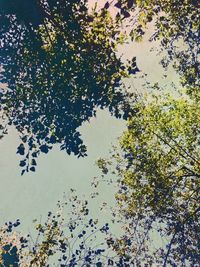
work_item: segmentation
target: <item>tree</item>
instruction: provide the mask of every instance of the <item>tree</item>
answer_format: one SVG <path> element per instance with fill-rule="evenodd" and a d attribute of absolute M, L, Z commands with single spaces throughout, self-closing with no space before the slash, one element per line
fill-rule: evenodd
<path fill-rule="evenodd" d="M 127 21 L 132 22 L 130 36 L 133 40 L 140 41 L 147 29 L 149 23 L 153 23 L 155 31 L 152 39 L 156 38 L 161 40 L 161 44 L 169 55 L 161 61 L 165 68 L 171 61 L 176 69 L 181 75 L 181 82 L 187 89 L 188 97 L 181 95 L 179 100 L 169 96 L 163 100 L 160 95 L 146 101 L 139 101 L 134 109 L 138 109 L 137 114 L 128 121 L 127 130 L 123 135 L 120 142 L 120 149 L 116 149 L 112 157 L 116 161 L 100 159 L 97 163 L 106 176 L 110 169 L 116 173 L 118 178 L 118 192 L 115 196 L 119 207 L 113 213 L 114 218 L 124 225 L 124 234 L 120 239 L 113 238 L 111 245 L 118 254 L 126 258 L 129 263 L 135 266 L 142 266 L 146 264 L 150 266 L 197 266 L 200 258 L 199 250 L 200 230 L 199 218 L 200 212 L 198 204 L 199 200 L 199 168 L 200 164 L 199 157 L 199 61 L 198 57 L 199 49 L 199 3 L 195 1 L 175 1 L 117 1 L 113 3 L 119 11 L 117 17 L 119 21 Z"/>
<path fill-rule="evenodd" d="M 119 254 L 124 256 L 133 264 L 140 266 L 143 262 L 150 265 L 155 264 L 159 266 L 197 266 L 200 258 L 199 250 L 200 234 L 200 211 L 199 207 L 200 193 L 200 188 L 199 179 L 200 175 L 199 116 L 199 101 L 189 99 L 183 96 L 179 99 L 175 99 L 169 96 L 162 100 L 156 96 L 150 101 L 144 102 L 140 101 L 137 106 L 138 110 L 137 116 L 135 116 L 128 121 L 128 129 L 124 133 L 120 140 L 120 150 L 116 150 L 112 158 L 116 158 L 114 162 L 100 160 L 100 167 L 104 170 L 115 169 L 115 172 L 118 176 L 118 191 L 116 198 L 118 205 L 118 211 L 114 214 L 120 214 L 125 227 L 125 235 L 120 239 L 113 239 L 113 247 Z M 152 245 L 160 240 L 165 243 L 159 244 L 155 249 Z"/>
<path fill-rule="evenodd" d="M 161 50 L 168 53 L 168 56 L 164 56 L 162 63 L 165 68 L 171 61 L 175 68 L 181 75 L 182 79 L 181 80 L 183 85 L 186 86 L 190 95 L 198 95 L 200 78 L 199 73 L 199 60 L 200 38 L 199 34 L 200 22 L 199 17 L 200 9 L 200 5 L 199 1 L 193 0 L 183 0 L 179 1 L 173 0 L 166 1 L 162 0 L 148 1 L 150 0 L 120 0 L 118 1 L 112 1 L 114 6 L 118 9 L 117 18 L 120 21 L 124 21 L 131 26 L 130 35 L 131 39 L 136 41 L 140 41 L 147 30 L 150 23 L 154 25 L 154 32 L 150 40 L 159 39 L 162 46 Z"/>
<path fill-rule="evenodd" d="M 97 107 L 104 108 L 109 108 L 110 112 L 117 117 L 127 118 L 130 111 L 130 106 L 126 92 L 120 88 L 122 84 L 121 79 L 128 76 L 131 70 L 138 71 L 135 61 L 125 64 L 116 54 L 117 45 L 120 40 L 120 34 L 119 25 L 113 21 L 106 9 L 102 9 L 99 13 L 94 9 L 92 13 L 88 13 L 87 2 L 83 0 L 69 1 L 56 1 L 52 0 L 46 1 L 19 1 L 1 1 L 1 11 L 0 15 L 1 25 L 0 31 L 2 38 L 0 46 L 0 58 L 3 69 L 1 81 L 7 83 L 9 89 L 1 92 L 1 109 L 7 119 L 6 123 L 14 125 L 20 134 L 22 142 L 19 146 L 17 152 L 24 157 L 19 165 L 23 167 L 22 174 L 26 171 L 35 171 L 36 159 L 40 152 L 48 153 L 54 143 L 59 143 L 62 150 L 66 150 L 68 154 L 73 153 L 78 156 L 86 156 L 86 148 L 77 129 L 85 121 L 96 114 Z M 5 131 L 6 125 L 1 128 Z"/>

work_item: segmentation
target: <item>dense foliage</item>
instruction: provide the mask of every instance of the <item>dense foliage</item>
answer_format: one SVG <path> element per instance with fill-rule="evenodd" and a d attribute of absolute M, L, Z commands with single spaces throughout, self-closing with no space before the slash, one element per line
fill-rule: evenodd
<path fill-rule="evenodd" d="M 135 107 L 139 109 L 137 115 L 128 120 L 128 129 L 123 135 L 120 141 L 120 149 L 116 150 L 112 157 L 116 161 L 100 159 L 98 163 L 104 174 L 108 174 L 109 168 L 117 174 L 119 191 L 115 196 L 119 206 L 114 213 L 119 215 L 118 219 L 124 222 L 125 235 L 118 239 L 113 238 L 112 248 L 127 259 L 130 263 L 139 266 L 143 264 L 161 266 L 198 266 L 200 258 L 199 235 L 200 228 L 199 221 L 200 216 L 199 201 L 200 197 L 199 186 L 200 169 L 199 150 L 199 64 L 199 13 L 200 7 L 198 1 L 169 1 L 118 1 L 113 4 L 120 11 L 117 15 L 119 20 L 128 20 L 132 22 L 130 34 L 132 40 L 140 41 L 151 23 L 155 29 L 151 40 L 160 38 L 163 51 L 167 52 L 167 56 L 160 61 L 165 68 L 171 61 L 180 75 L 182 85 L 186 87 L 189 96 L 179 95 L 180 100 L 173 97 L 164 97 L 160 94 L 156 97 L 150 97 L 147 102 L 142 98 Z"/>
<path fill-rule="evenodd" d="M 199 102 L 182 97 L 179 99 L 174 99 L 170 96 L 163 100 L 157 97 L 150 101 L 146 102 L 138 102 L 138 114 L 128 121 L 128 129 L 123 135 L 120 141 L 120 150 L 115 152 L 113 156 L 115 164 L 109 161 L 100 160 L 99 165 L 104 172 L 108 172 L 109 166 L 115 166 L 115 170 L 119 178 L 118 182 L 119 190 L 116 196 L 119 208 L 118 212 L 121 216 L 127 226 L 125 233 L 125 237 L 116 241 L 114 248 L 120 253 L 127 255 L 134 264 L 146 263 L 175 266 L 197 266 L 200 258 L 199 250 L 200 210 L 199 206 L 200 196 L 200 186 L 199 182 L 200 172 L 200 160 L 199 156 L 200 150 L 199 127 L 200 123 L 199 118 Z M 159 236 L 164 239 L 163 243 L 154 250 L 152 244 L 156 239 L 160 240 Z M 131 245 L 127 246 L 124 238 L 132 240 Z"/>
<path fill-rule="evenodd" d="M 9 89 L 1 92 L 1 109 L 4 113 L 5 124 L 13 124 L 19 132 L 22 140 L 17 152 L 25 158 L 19 163 L 23 169 L 22 173 L 30 170 L 35 172 L 36 158 L 40 152 L 47 153 L 54 143 L 59 143 L 62 150 L 66 150 L 69 155 L 72 151 L 76 156 L 86 156 L 86 148 L 81 139 L 80 134 L 76 129 L 85 121 L 96 114 L 97 107 L 104 108 L 109 108 L 110 112 L 118 117 L 127 118 L 130 110 L 126 94 L 120 87 L 122 78 L 128 76 L 130 71 L 134 72 L 138 71 L 135 61 L 125 64 L 116 55 L 117 44 L 121 41 L 119 26 L 113 20 L 105 8 L 98 12 L 94 9 L 90 14 L 88 11 L 87 2 L 82 0 L 72 1 L 26 1 L 19 0 L 14 3 L 10 1 L 1 1 L 0 21 L 1 25 L 0 30 L 1 37 L 0 50 L 0 59 L 2 66 L 1 81 L 7 83 Z M 4 133 L 6 125 L 1 127 Z"/>

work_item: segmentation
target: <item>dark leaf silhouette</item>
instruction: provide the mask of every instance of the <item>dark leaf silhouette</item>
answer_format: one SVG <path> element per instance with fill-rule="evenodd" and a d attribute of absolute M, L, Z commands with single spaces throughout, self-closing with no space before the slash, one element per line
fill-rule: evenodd
<path fill-rule="evenodd" d="M 40 146 L 40 151 L 46 154 L 47 154 L 49 150 L 47 145 L 43 144 L 45 145 Z"/>
<path fill-rule="evenodd" d="M 24 155 L 25 153 L 25 148 L 23 144 L 20 144 L 18 148 L 17 149 L 17 153 L 21 155 Z"/>
<path fill-rule="evenodd" d="M 128 0 L 127 3 L 127 5 L 128 9 L 132 8 L 134 4 L 134 0 Z"/>
<path fill-rule="evenodd" d="M 122 5 L 120 1 L 119 0 L 115 5 L 115 7 L 119 8 L 120 10 Z"/>
<path fill-rule="evenodd" d="M 125 18 L 126 18 L 130 17 L 130 13 L 127 11 L 123 9 L 122 8 L 121 12 L 124 17 Z"/>
<path fill-rule="evenodd" d="M 24 167 L 26 165 L 26 161 L 24 160 L 22 161 L 20 161 L 20 167 Z"/>
<path fill-rule="evenodd" d="M 106 4 L 104 6 L 105 9 L 108 9 L 110 5 L 109 2 L 106 2 Z"/>
<path fill-rule="evenodd" d="M 35 172 L 35 167 L 30 167 L 30 171 Z"/>

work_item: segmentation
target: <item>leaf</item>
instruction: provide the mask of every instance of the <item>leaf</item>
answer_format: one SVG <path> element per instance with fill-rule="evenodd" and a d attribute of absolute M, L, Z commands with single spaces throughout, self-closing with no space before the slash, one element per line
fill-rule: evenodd
<path fill-rule="evenodd" d="M 126 18 L 130 17 L 130 13 L 127 11 L 123 9 L 121 12 L 123 14 L 124 18 Z"/>
<path fill-rule="evenodd" d="M 24 167 L 26 164 L 26 160 L 22 160 L 22 162 L 21 160 L 19 166 L 22 167 Z"/>
<path fill-rule="evenodd" d="M 31 166 L 30 171 L 35 172 L 35 167 L 32 167 Z"/>
<path fill-rule="evenodd" d="M 106 2 L 106 4 L 104 6 L 105 9 L 108 9 L 110 5 L 109 2 Z"/>
<path fill-rule="evenodd" d="M 47 154 L 49 150 L 47 145 L 45 144 L 43 145 L 41 145 L 40 148 L 41 152 L 45 153 L 46 154 Z"/>
<path fill-rule="evenodd" d="M 32 159 L 31 161 L 31 165 L 36 166 L 37 164 L 35 159 Z"/>
<path fill-rule="evenodd" d="M 25 170 L 23 170 L 21 171 L 21 175 L 22 177 L 25 172 Z"/>
<path fill-rule="evenodd" d="M 114 5 L 114 6 L 118 8 L 119 9 L 121 9 L 121 5 L 122 6 L 120 1 L 118 2 Z"/>
<path fill-rule="evenodd" d="M 23 144 L 22 143 L 18 146 L 17 151 L 16 153 L 22 155 L 26 154 L 25 153 L 25 148 Z"/>
<path fill-rule="evenodd" d="M 132 8 L 134 3 L 134 0 L 128 0 L 127 3 L 127 5 L 128 9 Z"/>
<path fill-rule="evenodd" d="M 32 155 L 32 157 L 36 158 L 37 156 L 37 152 L 33 152 Z"/>

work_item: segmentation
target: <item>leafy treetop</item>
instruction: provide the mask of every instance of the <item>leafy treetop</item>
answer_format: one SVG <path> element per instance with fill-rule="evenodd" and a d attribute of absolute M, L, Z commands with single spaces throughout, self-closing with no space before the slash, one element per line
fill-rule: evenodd
<path fill-rule="evenodd" d="M 26 171 L 35 171 L 36 159 L 40 152 L 48 153 L 54 143 L 59 143 L 62 150 L 66 150 L 67 154 L 73 153 L 78 156 L 86 156 L 86 148 L 77 129 L 85 121 L 96 114 L 96 107 L 109 108 L 110 112 L 117 117 L 127 118 L 130 111 L 130 106 L 126 97 L 126 93 L 120 88 L 122 78 L 138 71 L 135 60 L 126 64 L 116 55 L 117 44 L 120 40 L 120 34 L 119 25 L 113 21 L 107 10 L 103 9 L 98 12 L 94 9 L 92 13 L 88 13 L 87 1 L 80 0 L 74 1 L 56 1 L 52 0 L 44 1 L 1 1 L 0 19 L 1 23 L 0 32 L 2 37 L 0 47 L 0 58 L 3 69 L 0 80 L 7 83 L 9 89 L 1 92 L 1 109 L 4 115 L 5 123 L 14 125 L 20 134 L 22 142 L 16 152 L 25 157 L 19 164 L 23 167 L 22 174 Z M 6 130 L 6 126 L 2 126 L 3 134 Z"/>
<path fill-rule="evenodd" d="M 119 188 L 116 198 L 119 210 L 116 213 L 120 214 L 126 226 L 124 238 L 114 241 L 114 248 L 120 254 L 128 255 L 134 264 L 144 262 L 158 264 L 165 266 L 168 264 L 178 266 L 183 262 L 195 267 L 199 260 L 199 228 L 200 230 L 199 219 L 200 212 L 199 205 L 199 193 L 200 187 L 199 180 L 200 174 L 199 141 L 199 127 L 200 123 L 199 116 L 199 102 L 183 97 L 179 99 L 175 99 L 169 96 L 164 101 L 156 97 L 150 102 L 138 102 L 138 114 L 128 121 L 128 129 L 124 133 L 120 141 L 120 150 L 117 149 L 113 156 L 115 160 L 106 162 L 101 159 L 99 165 L 106 174 L 110 168 L 116 172 L 119 178 L 118 183 Z M 165 239 L 164 244 L 159 246 L 153 253 L 152 238 L 154 232 L 157 236 Z M 126 239 L 132 240 L 132 245 L 128 247 Z"/>

